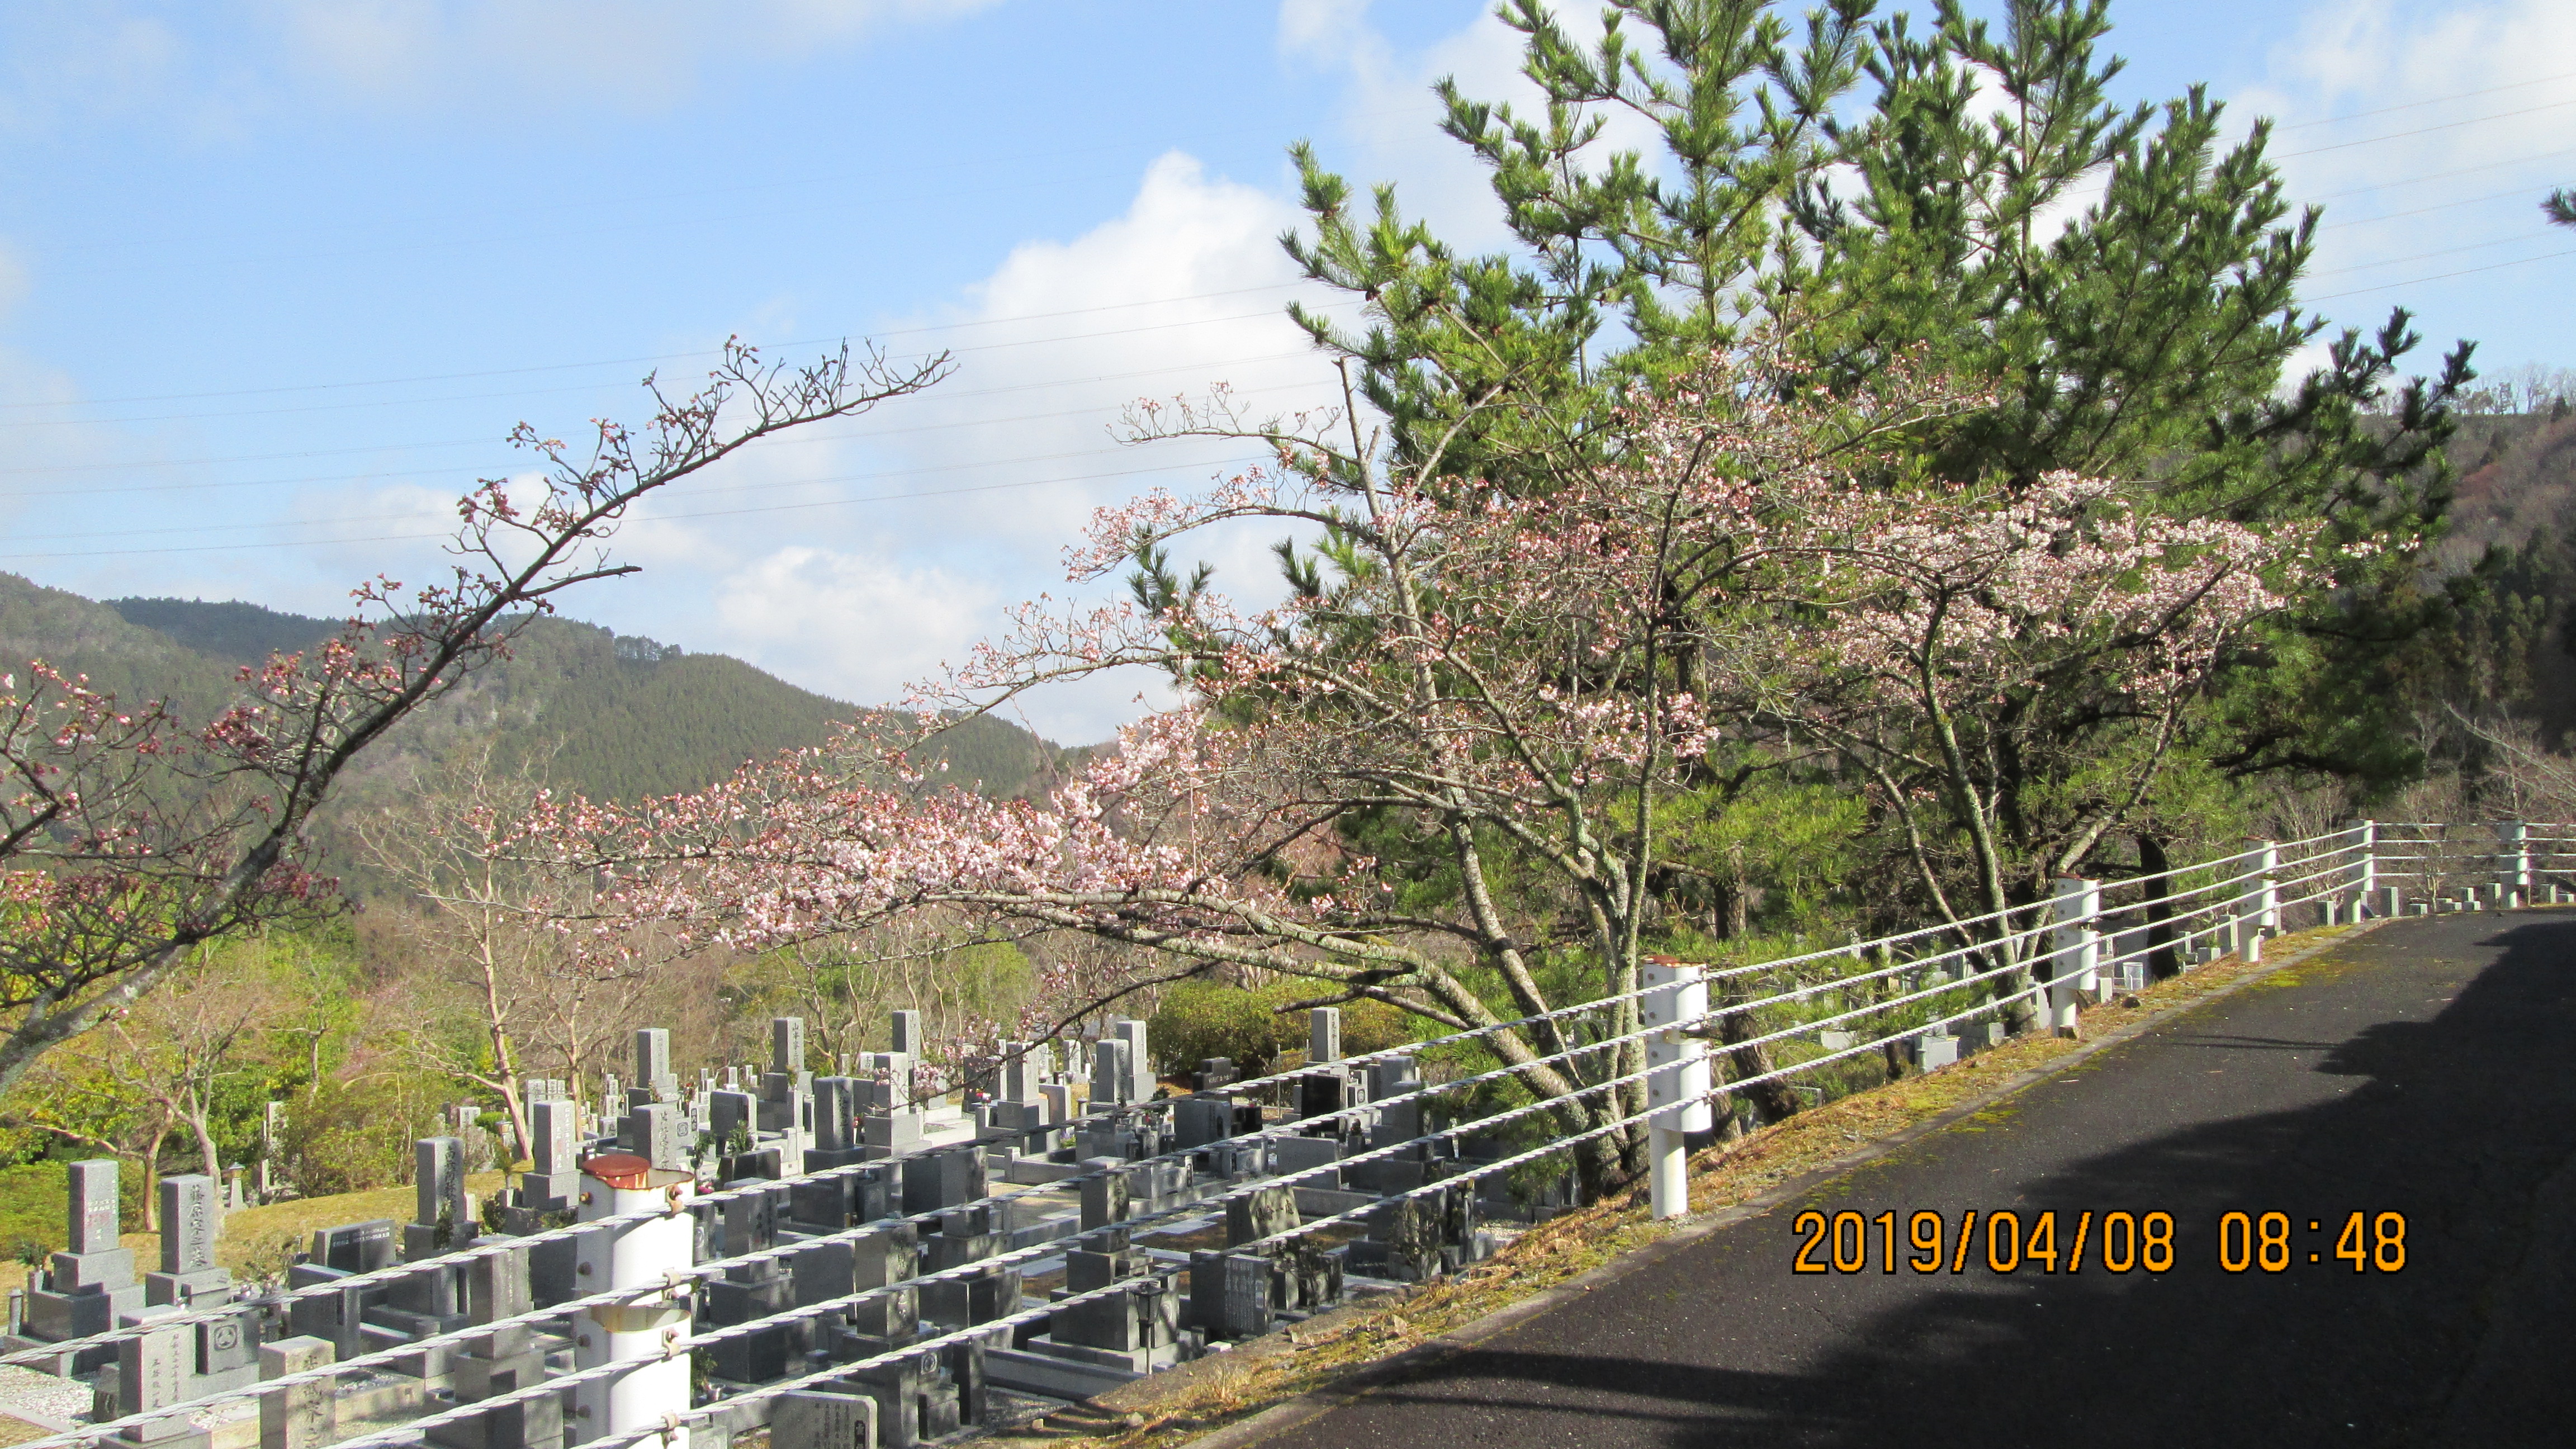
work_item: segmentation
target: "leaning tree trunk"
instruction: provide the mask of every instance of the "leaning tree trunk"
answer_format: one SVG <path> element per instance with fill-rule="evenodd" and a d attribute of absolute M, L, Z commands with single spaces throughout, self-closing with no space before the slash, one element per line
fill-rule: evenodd
<path fill-rule="evenodd" d="M 1726 993 L 1721 1003 L 1730 1009 L 1720 1018 L 1719 1040 L 1727 1046 L 1726 1059 L 1736 1082 L 1768 1075 L 1775 1068 L 1766 1046 L 1743 1044 L 1762 1034 L 1752 1011 L 1744 1008 L 1753 998 L 1748 988 Z M 1784 1120 L 1799 1110 L 1799 1099 L 1783 1080 L 1771 1078 L 1742 1089 L 1766 1123 Z"/>
<path fill-rule="evenodd" d="M 2173 943 L 2171 893 L 2173 881 L 2164 874 L 2171 869 L 2164 838 L 2140 831 L 2136 836 L 2141 875 L 2159 877 L 2146 883 L 2143 904 L 2147 931 L 2149 975 L 2157 981 L 2179 976 L 2181 968 Z"/>

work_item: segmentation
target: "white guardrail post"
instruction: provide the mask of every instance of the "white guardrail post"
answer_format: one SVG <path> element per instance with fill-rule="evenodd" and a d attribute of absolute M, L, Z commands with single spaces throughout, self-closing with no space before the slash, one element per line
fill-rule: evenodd
<path fill-rule="evenodd" d="M 2377 822 L 2363 818 L 2350 827 L 2357 836 L 2353 904 L 2349 916 L 2351 923 L 2358 925 L 2367 912 L 2374 909 L 2373 898 L 2377 892 Z"/>
<path fill-rule="evenodd" d="M 2259 866 L 2262 873 L 2259 882 L 2259 927 L 2266 935 L 2276 935 L 2282 932 L 2282 918 L 2278 880 L 2281 864 L 2281 850 L 2277 841 L 2260 841 Z"/>
<path fill-rule="evenodd" d="M 1643 966 L 1640 1022 L 1650 1033 L 1647 1039 L 1650 1196 L 1651 1215 L 1656 1221 L 1680 1216 L 1689 1211 L 1685 1133 L 1709 1131 L 1714 1121 L 1709 1099 L 1713 1084 L 1706 1040 L 1682 1034 L 1685 1026 L 1707 1016 L 1708 990 L 1702 966 L 1650 961 Z"/>
<path fill-rule="evenodd" d="M 2501 846 L 2499 872 L 2505 887 L 2504 906 L 2517 907 L 2532 902 L 2532 877 L 2527 824 L 2519 821 L 2499 822 L 2497 829 Z"/>
<path fill-rule="evenodd" d="M 2101 900 L 2099 881 L 2076 878 L 2057 879 L 2052 904 L 2052 918 L 2057 924 L 2052 935 L 2052 966 L 2048 997 L 2050 1025 L 2057 1036 L 2079 1036 L 2081 1003 L 2099 989 L 2100 935 L 2098 924 Z"/>
<path fill-rule="evenodd" d="M 691 1409 L 691 1359 L 678 1346 L 690 1332 L 690 1277 L 696 1242 L 696 1220 L 685 1210 L 696 1185 L 689 1173 L 653 1169 L 648 1158 L 626 1154 L 603 1154 L 582 1163 L 578 1219 L 589 1221 L 654 1210 L 660 1217 L 605 1226 L 579 1238 L 575 1272 L 578 1294 L 633 1289 L 637 1296 L 620 1306 L 593 1306 L 574 1317 L 575 1366 L 585 1368 L 632 1362 L 632 1371 L 578 1384 L 565 1439 L 571 1443 L 670 1429 L 661 1442 L 669 1449 L 688 1449 L 688 1431 L 678 1420 Z"/>

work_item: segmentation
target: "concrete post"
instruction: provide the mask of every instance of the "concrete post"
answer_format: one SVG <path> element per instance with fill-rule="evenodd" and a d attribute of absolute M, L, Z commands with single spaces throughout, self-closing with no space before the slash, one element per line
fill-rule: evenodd
<path fill-rule="evenodd" d="M 2079 1036 L 2081 1002 L 2099 987 L 2100 937 L 2097 920 L 2100 910 L 2100 888 L 2097 882 L 2076 877 L 2056 880 L 2051 917 L 2057 924 L 2052 937 L 2052 964 L 2048 1003 L 2051 1028 L 2058 1036 Z"/>
<path fill-rule="evenodd" d="M 2401 887 L 2391 885 L 2382 888 L 2381 914 L 2384 918 L 2395 919 L 2404 914 L 2403 892 Z"/>
<path fill-rule="evenodd" d="M 2378 827 L 2376 821 L 2364 819 L 2354 822 L 2351 830 L 2357 835 L 2356 856 L 2354 867 L 2354 908 L 2351 921 L 2358 925 L 2367 906 L 2378 889 L 2377 866 Z"/>
<path fill-rule="evenodd" d="M 622 1305 L 595 1307 L 573 1318 L 577 1368 L 633 1363 L 629 1372 L 578 1384 L 567 1442 L 578 1443 L 602 1437 L 625 1437 L 663 1428 L 669 1416 L 685 1415 L 691 1405 L 691 1363 L 677 1347 L 689 1332 L 690 1306 L 686 1280 L 669 1276 L 694 1264 L 695 1220 L 685 1209 L 696 1184 L 688 1173 L 656 1169 L 634 1154 L 612 1153 L 582 1163 L 582 1222 L 651 1211 L 659 1216 L 598 1228 L 578 1239 L 575 1282 L 578 1294 L 632 1290 L 636 1295 Z M 688 1431 L 684 1426 L 664 1437 L 670 1449 L 688 1449 Z"/>
<path fill-rule="evenodd" d="M 1714 1121 L 1708 1099 L 1713 1086 L 1705 1039 L 1682 1035 L 1683 1029 L 1707 1016 L 1709 995 L 1702 966 L 1650 961 L 1643 967 L 1640 1021 L 1647 1034 L 1650 1177 L 1651 1214 L 1658 1221 L 1688 1212 L 1686 1133 L 1710 1131 Z"/>
<path fill-rule="evenodd" d="M 2257 893 L 2260 929 L 2266 934 L 2277 934 L 2283 929 L 2277 880 L 2280 867 L 2280 848 L 2277 842 L 2265 839 L 2259 843 L 2259 865 L 2261 872 Z"/>
<path fill-rule="evenodd" d="M 2504 896 L 2508 899 L 2518 897 L 2529 899 L 2532 875 L 2527 823 L 2518 821 L 2499 822 L 2497 829 L 2502 847 L 2499 860 L 2499 874 Z"/>

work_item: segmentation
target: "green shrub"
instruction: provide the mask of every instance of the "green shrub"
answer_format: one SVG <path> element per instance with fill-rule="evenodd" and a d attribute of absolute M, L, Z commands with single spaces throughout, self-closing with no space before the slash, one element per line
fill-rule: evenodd
<path fill-rule="evenodd" d="M 20 1261 L 41 1261 L 41 1255 L 64 1248 L 67 1243 L 68 1164 L 60 1161 L 41 1161 L 0 1168 L 0 1252 Z"/>

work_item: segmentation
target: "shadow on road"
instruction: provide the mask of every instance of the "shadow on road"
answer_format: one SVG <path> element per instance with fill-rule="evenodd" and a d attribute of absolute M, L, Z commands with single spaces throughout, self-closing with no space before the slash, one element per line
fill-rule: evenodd
<path fill-rule="evenodd" d="M 2576 920 L 2455 917 L 2389 927 L 2345 950 L 2354 968 L 2286 990 L 2254 989 L 2153 1039 L 2117 1048 L 2099 1070 L 2017 1102 L 2016 1121 L 1978 1138 L 1942 1134 L 1811 1199 L 1828 1210 L 2020 1210 L 2171 1212 L 2179 1224 L 2172 1272 L 2065 1276 L 1880 1272 L 1800 1278 L 1790 1276 L 1792 1205 L 1725 1232 L 1498 1340 L 1292 1433 L 1279 1443 L 1856 1445 L 2576 1443 L 2576 1071 Z M 2290 1269 L 2227 1274 L 2216 1264 L 2218 1215 L 2232 1209 L 2292 1216 Z M 2405 1212 L 2404 1269 L 2357 1273 L 2332 1253 L 2345 1214 Z"/>

